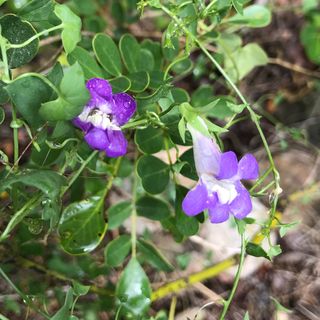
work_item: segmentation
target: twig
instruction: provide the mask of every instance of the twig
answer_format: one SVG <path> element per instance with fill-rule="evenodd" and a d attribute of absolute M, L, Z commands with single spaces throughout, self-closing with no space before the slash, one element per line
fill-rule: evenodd
<path fill-rule="evenodd" d="M 306 75 L 312 77 L 320 78 L 320 72 L 309 70 L 300 66 L 299 65 L 290 63 L 279 58 L 269 58 L 269 63 L 278 65 L 295 72 L 301 73 Z"/>

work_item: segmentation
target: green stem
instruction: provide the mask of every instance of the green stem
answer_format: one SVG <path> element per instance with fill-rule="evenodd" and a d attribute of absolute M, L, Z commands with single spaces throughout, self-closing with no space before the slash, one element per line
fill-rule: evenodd
<path fill-rule="evenodd" d="M 97 155 L 99 151 L 93 151 L 89 157 L 82 163 L 80 167 L 77 171 L 72 177 L 69 181 L 67 186 L 61 190 L 61 196 L 65 194 L 66 192 L 72 185 L 80 175 L 81 173 L 92 159 Z"/>
<path fill-rule="evenodd" d="M 27 77 L 31 76 L 34 77 L 41 79 L 44 82 L 56 93 L 59 95 L 60 95 L 59 91 L 53 83 L 48 79 L 44 76 L 40 74 L 31 72 L 30 73 L 26 73 L 16 78 L 14 81 Z"/>
<path fill-rule="evenodd" d="M 29 297 L 23 293 L 20 289 L 15 286 L 15 285 L 3 270 L 0 266 L 0 274 L 5 280 L 17 293 L 28 306 L 32 309 L 36 311 L 44 317 L 44 318 L 49 319 L 51 318 L 46 314 L 37 308 Z"/>
<path fill-rule="evenodd" d="M 137 195 L 137 182 L 138 184 L 136 171 L 135 169 L 134 179 L 133 177 L 132 197 L 132 204 L 131 225 L 131 236 L 132 254 L 132 258 L 134 258 L 136 257 L 137 245 L 137 232 L 136 228 L 137 222 L 136 201 Z M 137 156 L 136 154 L 135 160 L 137 160 Z"/>
<path fill-rule="evenodd" d="M 245 251 L 246 243 L 244 234 L 241 234 L 241 248 L 240 259 L 238 267 L 236 274 L 231 292 L 227 301 L 224 302 L 224 306 L 221 314 L 219 320 L 223 320 L 228 311 L 230 305 L 232 301 L 237 288 L 239 283 L 240 277 L 244 262 L 245 255 Z"/>
<path fill-rule="evenodd" d="M 14 165 L 15 169 L 17 169 L 19 156 L 19 142 L 18 133 L 18 129 L 15 125 L 13 128 L 13 132 L 14 154 Z M 15 124 L 17 120 L 17 119 L 15 106 L 12 103 L 12 119 Z"/>
<path fill-rule="evenodd" d="M 131 122 L 130 122 L 122 126 L 121 129 L 135 128 L 136 127 L 147 124 L 148 122 L 148 120 L 146 119 L 142 119 L 140 120 L 135 121 Z"/>
<path fill-rule="evenodd" d="M 60 24 L 60 25 L 52 27 L 48 29 L 42 31 L 36 34 L 24 42 L 19 44 L 14 44 L 8 43 L 7 45 L 7 49 L 13 49 L 22 48 L 26 46 L 41 36 L 46 34 L 50 32 L 56 30 L 61 29 L 63 28 L 63 24 Z"/>
<path fill-rule="evenodd" d="M 13 216 L 3 232 L 0 237 L 0 243 L 6 239 L 8 238 L 9 234 L 14 228 L 17 224 L 21 222 L 26 215 L 27 212 L 36 204 L 38 204 L 41 198 L 39 195 L 32 198 L 19 210 Z"/>
<path fill-rule="evenodd" d="M 11 320 L 9 319 L 3 315 L 1 313 L 0 316 L 0 320 Z"/>

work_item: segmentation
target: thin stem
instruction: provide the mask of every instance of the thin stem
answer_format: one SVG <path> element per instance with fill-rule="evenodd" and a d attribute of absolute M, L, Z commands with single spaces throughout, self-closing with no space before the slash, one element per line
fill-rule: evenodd
<path fill-rule="evenodd" d="M 14 153 L 14 165 L 15 169 L 17 169 L 19 156 L 19 142 L 18 133 L 18 129 L 15 124 L 13 128 L 13 135 Z M 16 123 L 17 119 L 15 106 L 12 103 L 12 119 L 14 123 Z"/>
<path fill-rule="evenodd" d="M 175 296 L 173 296 L 171 302 L 169 314 L 168 320 L 174 320 L 176 307 L 177 301 L 177 297 Z"/>
<path fill-rule="evenodd" d="M 228 311 L 230 305 L 232 301 L 237 288 L 239 282 L 242 269 L 244 263 L 245 253 L 245 249 L 246 245 L 245 236 L 244 234 L 241 234 L 241 250 L 240 259 L 238 267 L 236 274 L 231 292 L 227 301 L 225 301 L 224 306 L 224 307 L 220 316 L 219 320 L 223 320 Z"/>
<path fill-rule="evenodd" d="M 270 166 L 265 172 L 251 188 L 250 191 L 251 192 L 263 182 L 271 172 L 272 171 L 272 167 Z"/>
<path fill-rule="evenodd" d="M 31 73 L 26 73 L 16 78 L 14 81 L 30 76 L 39 78 L 49 86 L 53 91 L 59 95 L 60 95 L 59 91 L 53 83 L 48 79 L 42 75 L 37 73 L 29 72 Z"/>
<path fill-rule="evenodd" d="M 99 151 L 95 150 L 97 151 L 93 151 L 89 157 L 82 163 L 80 167 L 74 175 L 73 175 L 68 184 L 65 188 L 62 189 L 61 196 L 66 193 L 66 192 L 72 185 L 80 175 L 81 173 L 92 159 L 97 155 Z"/>
<path fill-rule="evenodd" d="M 136 203 L 137 191 L 137 182 L 138 184 L 137 178 L 137 174 L 134 174 L 132 192 L 132 205 L 131 224 L 131 237 L 132 253 L 132 257 L 135 258 L 137 249 L 136 250 L 137 244 L 137 232 L 136 228 L 137 220 Z M 135 158 L 137 161 L 137 154 Z"/>
<path fill-rule="evenodd" d="M 148 120 L 146 119 L 141 119 L 143 120 L 139 120 L 131 122 L 130 122 L 122 126 L 121 129 L 135 128 L 136 127 L 147 124 L 148 122 Z"/>
<path fill-rule="evenodd" d="M 41 196 L 37 195 L 29 200 L 21 209 L 17 211 L 11 219 L 7 226 L 3 232 L 0 237 L 0 242 L 4 241 L 9 235 L 9 234 L 14 228 L 25 216 L 27 211 L 31 209 L 36 203 L 37 205 L 41 198 Z"/>
<path fill-rule="evenodd" d="M 63 24 L 60 24 L 60 25 L 52 27 L 48 29 L 42 31 L 36 34 L 24 42 L 19 44 L 13 44 L 9 43 L 7 44 L 7 48 L 9 49 L 14 48 L 12 49 L 22 48 L 26 46 L 41 36 L 46 34 L 50 32 L 56 30 L 61 29 L 63 28 Z"/>
<path fill-rule="evenodd" d="M 49 319 L 51 318 L 46 314 L 37 308 L 29 297 L 23 293 L 20 289 L 15 286 L 15 285 L 3 270 L 0 266 L 0 274 L 5 280 L 17 293 L 29 307 L 36 311 L 44 317 L 44 318 Z"/>

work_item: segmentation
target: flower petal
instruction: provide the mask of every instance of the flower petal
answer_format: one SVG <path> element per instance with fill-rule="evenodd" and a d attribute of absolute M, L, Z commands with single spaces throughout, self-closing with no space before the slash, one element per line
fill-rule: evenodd
<path fill-rule="evenodd" d="M 247 154 L 239 161 L 238 170 L 238 175 L 240 179 L 244 179 L 253 180 L 258 178 L 259 176 L 259 170 L 258 163 L 255 157 L 251 154 Z"/>
<path fill-rule="evenodd" d="M 91 128 L 91 124 L 83 121 L 78 117 L 76 119 L 75 117 L 72 121 L 73 124 L 82 130 L 86 132 Z"/>
<path fill-rule="evenodd" d="M 120 126 L 123 125 L 128 122 L 128 121 L 132 116 L 136 110 L 136 101 L 129 95 L 125 93 L 119 93 L 113 95 L 113 99 L 114 103 L 112 108 L 112 112 L 118 125 Z"/>
<path fill-rule="evenodd" d="M 217 203 L 213 206 L 209 207 L 208 211 L 209 215 L 209 220 L 210 218 L 211 223 L 221 223 L 227 220 L 228 220 L 230 210 L 228 205 L 226 204 L 223 205 L 219 203 Z"/>
<path fill-rule="evenodd" d="M 106 133 L 107 132 L 103 130 L 98 128 L 94 128 L 88 132 L 85 136 L 85 140 L 89 145 L 92 149 L 100 150 L 104 150 L 108 147 L 110 143 L 108 137 Z"/>
<path fill-rule="evenodd" d="M 198 214 L 200 213 L 208 207 L 207 201 L 208 199 L 208 195 L 206 187 L 202 184 L 198 183 L 194 188 L 189 191 L 185 197 L 182 202 L 182 208 L 185 213 L 189 216 L 193 216 Z"/>
<path fill-rule="evenodd" d="M 187 126 L 192 136 L 193 142 L 193 147 L 195 163 L 198 176 L 200 176 L 203 174 L 211 174 L 216 176 L 219 170 L 220 155 L 221 155 L 218 145 L 210 138 L 209 138 L 198 131 L 191 126 Z"/>
<path fill-rule="evenodd" d="M 239 182 L 237 183 L 236 184 L 236 189 L 238 193 L 238 196 L 233 200 L 229 206 L 232 213 L 237 219 L 242 219 L 248 215 L 252 210 L 252 203 L 251 198 L 249 193 L 243 185 Z"/>
<path fill-rule="evenodd" d="M 111 99 L 112 95 L 112 88 L 108 81 L 104 79 L 98 78 L 93 78 L 89 80 L 88 80 L 86 84 L 86 86 L 90 93 L 92 97 L 97 97 L 97 96 L 107 100 Z"/>
<path fill-rule="evenodd" d="M 229 152 L 222 153 L 220 157 L 220 165 L 219 172 L 217 176 L 218 179 L 229 179 L 236 175 L 238 171 L 238 163 L 236 155 L 233 151 L 227 151 Z"/>
<path fill-rule="evenodd" d="M 127 151 L 127 141 L 122 132 L 123 131 L 117 130 L 107 130 L 108 139 L 110 142 L 105 150 L 108 157 L 117 157 L 125 155 Z"/>

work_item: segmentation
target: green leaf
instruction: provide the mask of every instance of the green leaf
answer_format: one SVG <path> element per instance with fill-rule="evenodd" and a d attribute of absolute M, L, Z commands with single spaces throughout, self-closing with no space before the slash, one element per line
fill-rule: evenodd
<path fill-rule="evenodd" d="M 66 185 L 66 179 L 62 176 L 54 171 L 44 170 L 34 170 L 28 169 L 6 179 L 0 182 L 0 190 L 3 191 L 11 186 L 16 183 L 34 187 L 42 191 L 47 198 L 53 199 L 58 197 L 60 190 L 62 186 Z"/>
<path fill-rule="evenodd" d="M 0 0 L 0 6 L 5 2 L 8 0 Z"/>
<path fill-rule="evenodd" d="M 8 102 L 9 98 L 8 94 L 6 90 L 6 88 L 7 84 L 0 80 L 0 104 L 6 104 L 4 103 Z"/>
<path fill-rule="evenodd" d="M 171 91 L 171 93 L 175 103 L 178 104 L 186 102 L 190 102 L 190 98 L 188 92 L 185 90 L 181 88 L 173 88 Z"/>
<path fill-rule="evenodd" d="M 148 73 L 144 71 L 139 71 L 141 72 L 132 73 L 128 75 L 128 79 L 130 80 L 131 84 L 130 91 L 137 93 L 143 92 L 149 85 L 150 81 L 150 77 Z"/>
<path fill-rule="evenodd" d="M 66 295 L 65 302 L 63 306 L 50 320 L 64 320 L 68 319 L 70 315 L 70 311 L 73 301 L 73 289 L 71 288 L 70 287 Z"/>
<path fill-rule="evenodd" d="M 36 77 L 28 76 L 16 80 L 10 83 L 6 88 L 7 92 L 18 111 L 28 123 L 31 127 L 40 127 L 44 123 L 43 119 L 39 115 L 39 111 L 41 104 L 49 100 L 52 94 L 51 88 L 42 80 Z"/>
<path fill-rule="evenodd" d="M 247 310 L 243 319 L 244 320 L 250 320 L 250 317 L 248 312 Z"/>
<path fill-rule="evenodd" d="M 123 201 L 109 208 L 108 213 L 108 227 L 111 231 L 119 227 L 131 214 L 132 210 L 132 206 L 131 202 L 127 201 Z"/>
<path fill-rule="evenodd" d="M 231 75 L 233 79 L 237 79 L 241 80 L 243 78 L 254 68 L 258 66 L 265 66 L 268 62 L 268 57 L 265 52 L 258 44 L 254 43 L 250 43 L 243 47 L 232 53 L 232 59 L 229 59 L 226 55 L 225 63 L 225 67 L 227 72 Z"/>
<path fill-rule="evenodd" d="M 142 181 L 143 188 L 148 192 L 152 194 L 156 194 L 160 193 L 164 191 L 169 181 L 169 167 L 163 162 L 157 158 L 150 156 L 143 156 L 138 160 L 137 169 L 138 174 Z"/>
<path fill-rule="evenodd" d="M 232 0 L 232 4 L 238 13 L 242 15 L 243 13 L 243 6 L 246 1 L 247 0 Z"/>
<path fill-rule="evenodd" d="M 105 259 L 107 265 L 113 267 L 119 266 L 125 259 L 129 253 L 131 248 L 131 237 L 128 235 L 121 235 L 115 239 L 108 243 L 108 244 L 105 249 L 104 253 Z"/>
<path fill-rule="evenodd" d="M 171 216 L 171 211 L 168 203 L 161 199 L 156 198 L 151 196 L 146 195 L 139 198 L 136 203 L 137 215 L 142 216 L 152 220 L 156 220 L 160 221 L 166 219 Z"/>
<path fill-rule="evenodd" d="M 271 258 L 269 259 L 271 259 L 276 256 L 279 256 L 277 255 L 281 254 L 282 250 L 280 245 L 273 245 L 275 246 L 271 246 L 269 249 L 267 254 L 269 255 L 267 256 Z"/>
<path fill-rule="evenodd" d="M 5 118 L 5 112 L 3 108 L 1 106 L 0 109 L 0 125 L 4 122 Z"/>
<path fill-rule="evenodd" d="M 249 27 L 256 28 L 264 27 L 270 24 L 271 20 L 271 13 L 269 9 L 268 8 L 261 5 L 253 5 L 249 6 L 244 9 L 242 14 L 238 13 L 229 19 L 228 18 L 228 22 L 236 23 L 239 24 L 243 24 Z"/>
<path fill-rule="evenodd" d="M 174 268 L 172 265 L 155 246 L 150 242 L 143 239 L 139 239 L 137 243 L 138 250 L 142 253 L 146 261 L 147 262 L 159 270 L 167 272 L 170 272 L 174 270 Z"/>
<path fill-rule="evenodd" d="M 90 252 L 98 246 L 103 238 L 107 228 L 107 225 L 104 220 L 103 213 L 103 209 L 104 197 L 97 195 L 85 200 L 70 204 L 63 212 L 59 223 L 58 232 L 60 236 L 63 249 L 70 254 L 82 254 Z"/>
<path fill-rule="evenodd" d="M 128 78 L 124 76 L 122 76 L 112 79 L 109 81 L 112 87 L 113 93 L 125 92 L 129 90 L 131 86 L 131 82 Z"/>
<path fill-rule="evenodd" d="M 151 290 L 149 281 L 144 271 L 138 262 L 136 258 L 132 258 L 129 263 L 124 270 L 120 278 L 116 288 L 116 295 L 118 299 L 121 304 L 123 311 L 133 316 L 140 317 L 147 312 L 151 302 Z"/>
<path fill-rule="evenodd" d="M 149 50 L 145 49 L 140 49 L 140 57 L 138 65 L 138 70 L 141 71 L 152 71 L 154 68 L 154 64 L 155 64 L 153 55 Z"/>
<path fill-rule="evenodd" d="M 35 22 L 48 21 L 54 9 L 54 1 L 52 0 L 32 0 L 34 1 L 27 2 L 18 12 L 20 17 L 27 20 L 31 22 Z"/>
<path fill-rule="evenodd" d="M 281 224 L 280 227 L 279 231 L 280 235 L 280 237 L 284 237 L 288 231 L 292 229 L 297 226 L 300 222 L 298 221 L 296 221 L 291 223 L 285 224 Z"/>
<path fill-rule="evenodd" d="M 248 242 L 246 246 L 246 253 L 249 255 L 257 257 L 263 257 L 269 260 L 270 260 L 269 256 L 265 250 L 259 245 L 252 242 Z"/>
<path fill-rule="evenodd" d="M 149 39 L 145 39 L 141 44 L 141 48 L 146 49 L 152 53 L 154 60 L 154 69 L 157 70 L 161 70 L 161 69 L 163 62 L 163 58 L 162 54 L 161 47 L 160 43 L 153 41 Z"/>
<path fill-rule="evenodd" d="M 134 73 L 139 71 L 140 59 L 140 46 L 136 39 L 131 35 L 129 34 L 124 34 L 121 38 L 119 43 L 119 47 L 123 61 L 129 73 Z"/>
<path fill-rule="evenodd" d="M 79 296 L 86 295 L 89 291 L 91 286 L 82 285 L 82 284 L 74 280 L 72 281 L 73 287 L 73 294 L 77 296 Z"/>
<path fill-rule="evenodd" d="M 320 65 L 320 28 L 317 26 L 310 23 L 303 27 L 300 35 L 301 41 L 305 49 L 307 55 L 309 59 L 313 62 Z"/>
<path fill-rule="evenodd" d="M 185 214 L 182 209 L 181 205 L 183 200 L 185 196 L 188 191 L 189 190 L 185 188 L 177 185 L 176 190 L 175 210 L 176 218 L 175 216 L 177 230 L 183 235 L 188 237 L 193 235 L 197 233 L 199 229 L 199 224 L 198 220 L 194 217 L 190 217 Z"/>
<path fill-rule="evenodd" d="M 120 76 L 122 72 L 122 65 L 119 51 L 116 45 L 111 37 L 107 35 L 103 34 L 97 34 L 93 39 L 93 43 L 92 43 L 95 54 L 99 62 L 105 70 L 109 73 L 114 76 Z"/>
<path fill-rule="evenodd" d="M 77 62 L 67 69 L 64 75 L 59 88 L 59 95 L 56 100 L 43 103 L 40 109 L 40 114 L 44 119 L 52 121 L 65 120 L 70 120 L 80 114 L 88 100 L 90 96 L 88 91 L 85 86 L 85 81 L 82 69 Z"/>
<path fill-rule="evenodd" d="M 63 46 L 67 54 L 71 53 L 75 48 L 77 44 L 81 39 L 81 20 L 68 6 L 56 3 L 54 11 L 57 16 L 62 22 L 63 26 L 63 30 L 61 35 L 62 39 Z"/>
<path fill-rule="evenodd" d="M 140 151 L 144 153 L 151 154 L 158 152 L 163 148 L 164 143 L 163 130 L 160 128 L 156 128 L 149 126 L 148 128 L 140 130 L 137 130 L 135 136 L 135 142 L 138 146 Z"/>
<path fill-rule="evenodd" d="M 289 309 L 283 306 L 278 300 L 273 297 L 270 297 L 272 301 L 273 301 L 277 311 L 279 311 L 287 313 L 292 313 L 292 310 Z"/>
<path fill-rule="evenodd" d="M 77 61 L 83 69 L 84 75 L 86 79 L 89 79 L 97 77 L 99 78 L 103 78 L 103 74 L 101 69 L 95 60 L 88 51 L 84 49 L 81 47 L 77 47 L 69 54 L 68 55 L 68 60 L 71 65 Z"/>
<path fill-rule="evenodd" d="M 23 20 L 17 16 L 12 14 L 8 14 L 0 17 L 0 23 L 2 36 L 6 38 L 11 44 L 20 44 L 26 41 L 30 38 L 36 34 L 36 32 L 32 25 L 28 22 Z M 8 64 L 10 69 L 16 68 L 21 66 L 31 61 L 36 55 L 38 51 L 39 41 L 40 40 L 36 39 L 24 47 L 20 48 L 14 48 L 7 50 Z"/>

